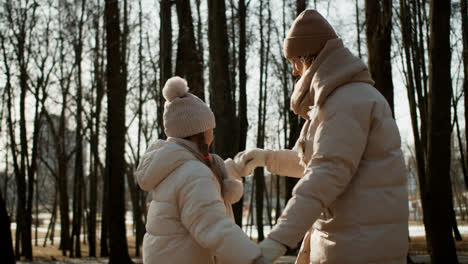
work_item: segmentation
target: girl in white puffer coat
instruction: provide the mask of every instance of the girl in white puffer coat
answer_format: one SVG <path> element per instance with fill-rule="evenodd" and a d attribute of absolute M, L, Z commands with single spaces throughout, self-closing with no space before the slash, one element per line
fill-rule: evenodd
<path fill-rule="evenodd" d="M 235 223 L 232 216 L 231 204 L 239 200 L 243 192 L 242 182 L 237 179 L 238 175 L 235 163 L 229 159 L 225 163 L 219 156 L 207 153 L 214 136 L 215 119 L 211 110 L 202 100 L 188 92 L 187 82 L 179 77 L 173 77 L 166 82 L 163 93 L 166 100 L 163 117 L 167 140 L 158 140 L 150 145 L 136 171 L 138 182 L 141 188 L 152 193 L 152 200 L 147 214 L 146 232 L 143 243 L 143 263 L 198 264 L 226 263 L 224 264 L 263 263 L 260 250 Z"/>

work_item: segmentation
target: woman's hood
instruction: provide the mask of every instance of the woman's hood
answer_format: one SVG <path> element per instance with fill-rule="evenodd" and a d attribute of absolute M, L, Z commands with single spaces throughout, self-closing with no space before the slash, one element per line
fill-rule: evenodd
<path fill-rule="evenodd" d="M 139 165 L 135 173 L 139 186 L 146 191 L 150 191 L 156 187 L 177 168 L 190 160 L 197 160 L 195 156 L 183 147 L 175 143 L 164 140 L 158 140 L 152 143 L 143 156 Z"/>

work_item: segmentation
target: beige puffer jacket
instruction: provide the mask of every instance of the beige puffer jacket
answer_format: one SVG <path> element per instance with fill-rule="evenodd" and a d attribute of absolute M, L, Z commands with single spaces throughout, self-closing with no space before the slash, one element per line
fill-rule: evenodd
<path fill-rule="evenodd" d="M 387 101 L 374 87 L 366 66 L 344 47 L 339 38 L 328 42 L 323 50 L 303 77 L 309 90 L 307 95 L 312 103 L 307 110 L 306 122 L 294 150 L 273 151 L 268 155 L 267 169 L 273 173 L 301 178 L 293 191 L 293 197 L 289 201 L 278 222 L 269 235 L 270 238 L 294 248 L 306 233 L 301 250 L 296 263 L 304 264 L 313 263 L 405 263 L 408 249 L 408 225 L 407 174 L 400 146 L 400 135 Z"/>
<path fill-rule="evenodd" d="M 225 207 L 225 201 L 220 193 L 220 186 L 215 176 L 210 169 L 185 148 L 173 142 L 159 139 L 148 148 L 136 172 L 137 179 L 141 188 L 152 193 L 152 200 L 147 214 L 146 232 L 143 243 L 143 262 L 147 264 L 156 263 L 186 264 L 184 263 L 203 264 L 219 263 L 228 264 L 234 264 L 251 263 L 260 256 L 260 250 L 257 245 L 253 243 L 235 223 L 229 214 L 231 209 L 229 205 Z M 242 194 L 242 188 L 229 195 L 225 192 L 225 198 L 230 195 L 231 202 L 238 200 Z M 236 184 L 224 184 L 224 188 L 228 189 Z"/>

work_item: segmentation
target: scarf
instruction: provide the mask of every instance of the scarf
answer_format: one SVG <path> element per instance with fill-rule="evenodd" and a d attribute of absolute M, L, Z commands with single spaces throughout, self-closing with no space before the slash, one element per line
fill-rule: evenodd
<path fill-rule="evenodd" d="M 317 57 L 295 85 L 293 93 L 291 97 L 291 108 L 294 112 L 307 120 L 311 120 L 308 114 L 312 106 L 320 106 L 325 102 L 327 97 L 337 88 L 351 82 L 364 82 L 373 85 L 374 83 L 369 73 L 367 66 L 363 63 L 361 59 L 353 55 L 343 44 L 341 39 L 337 38 L 328 41 L 323 49 Z"/>

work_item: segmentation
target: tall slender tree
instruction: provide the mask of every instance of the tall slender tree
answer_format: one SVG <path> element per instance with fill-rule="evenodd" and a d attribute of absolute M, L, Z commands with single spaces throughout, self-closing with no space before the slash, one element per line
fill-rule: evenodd
<path fill-rule="evenodd" d="M 97 198 L 98 178 L 100 161 L 99 156 L 99 142 L 100 120 L 101 105 L 104 92 L 101 69 L 101 52 L 100 17 L 101 4 L 100 6 L 100 0 L 97 0 L 92 20 L 94 35 L 93 60 L 93 75 L 92 94 L 95 90 L 95 98 L 91 96 L 94 107 L 89 120 L 89 125 L 91 133 L 90 138 L 90 151 L 91 169 L 89 179 L 89 205 L 88 228 L 89 257 L 96 257 L 96 242 L 97 210 Z"/>
<path fill-rule="evenodd" d="M 299 116 L 294 114 L 291 110 L 288 111 L 289 123 L 289 129 L 288 146 L 289 150 L 293 148 L 300 134 L 301 127 L 305 122 Z M 294 187 L 298 181 L 298 179 L 290 177 L 285 178 L 285 191 L 286 195 L 285 198 L 286 203 L 292 196 L 292 191 Z M 306 4 L 306 0 L 296 0 L 296 16 L 300 14 L 301 12 L 305 10 Z M 288 100 L 285 105 L 289 106 L 289 102 L 290 98 Z M 290 97 L 290 93 L 289 96 Z"/>
<path fill-rule="evenodd" d="M 266 113 L 264 112 L 266 101 L 266 92 L 264 82 L 264 78 L 266 78 L 265 72 L 266 66 L 265 68 L 266 53 L 265 55 L 264 24 L 263 9 L 265 8 L 263 0 L 259 0 L 259 28 L 260 46 L 259 50 L 260 58 L 260 67 L 259 90 L 258 120 L 257 125 L 257 148 L 264 148 L 265 132 L 264 122 Z M 263 220 L 263 213 L 264 203 L 263 197 L 265 189 L 264 174 L 264 168 L 258 168 L 254 170 L 255 193 L 255 205 L 258 237 L 258 241 L 262 241 L 264 239 Z"/>
<path fill-rule="evenodd" d="M 210 104 L 215 116 L 217 126 L 214 147 L 219 155 L 224 158 L 232 157 L 238 152 L 238 145 L 236 141 L 227 141 L 226 138 L 230 137 L 234 134 L 232 130 L 233 124 L 237 123 L 235 112 L 235 105 L 232 96 L 232 87 L 229 67 L 229 54 L 228 50 L 229 46 L 228 42 L 226 20 L 226 9 L 224 0 L 208 0 L 208 34 L 209 44 L 210 92 Z"/>
<path fill-rule="evenodd" d="M 451 131 L 451 91 L 446 87 L 451 84 L 451 78 L 450 71 L 451 67 L 450 50 L 450 17 L 451 1 L 442 1 L 430 0 L 430 31 L 429 54 L 429 99 L 428 140 L 425 188 L 421 194 L 427 199 L 422 199 L 427 243 L 432 263 L 458 263 L 452 232 L 452 226 L 450 214 L 440 212 L 449 212 L 451 193 L 450 183 Z"/>
<path fill-rule="evenodd" d="M 179 26 L 178 44 L 175 74 L 187 79 L 191 92 L 203 100 L 205 100 L 203 82 L 203 65 L 202 60 L 198 51 L 195 39 L 194 29 L 191 8 L 189 0 L 175 0 L 176 7 Z"/>
<path fill-rule="evenodd" d="M 0 192 L 0 233 L 2 238 L 0 244 L 2 249 L 0 255 L 3 262 L 7 264 L 11 264 L 15 263 L 14 253 L 13 248 L 11 232 L 10 225 L 10 217 L 8 214 L 6 206 L 4 199 L 4 195 Z"/>
<path fill-rule="evenodd" d="M 82 0 L 79 14 L 80 14 L 76 36 L 73 43 L 75 54 L 75 64 L 77 65 L 76 80 L 77 84 L 76 89 L 76 114 L 75 147 L 76 151 L 75 155 L 74 174 L 74 189 L 73 212 L 72 242 L 74 246 L 71 250 L 71 256 L 81 257 L 81 222 L 83 215 L 83 197 L 82 193 L 84 182 L 83 162 L 82 121 L 83 104 L 82 103 L 82 92 L 83 88 L 82 81 L 82 61 L 83 39 L 83 30 L 86 4 L 86 0 Z"/>
<path fill-rule="evenodd" d="M 32 237 L 31 233 L 32 217 L 32 203 L 34 195 L 34 184 L 36 169 L 35 153 L 37 150 L 37 129 L 36 122 L 33 134 L 33 140 L 29 139 L 26 117 L 26 100 L 28 92 L 30 88 L 29 79 L 29 64 L 31 55 L 29 51 L 32 45 L 30 36 L 37 23 L 37 5 L 28 1 L 13 1 L 9 0 L 4 2 L 4 9 L 7 22 L 10 26 L 11 33 L 9 40 L 12 44 L 18 70 L 19 108 L 19 144 L 12 138 L 16 137 L 13 129 L 9 129 L 10 135 L 12 156 L 14 163 L 18 197 L 17 202 L 16 219 L 18 219 L 18 227 L 16 230 L 16 241 L 15 245 L 16 257 L 25 256 L 27 260 L 32 260 Z M 8 91 L 8 98 L 10 106 L 13 104 L 12 91 Z M 13 115 L 8 114 L 8 122 L 13 122 Z M 35 118 L 39 115 L 35 106 Z M 8 90 L 14 89 L 11 82 Z M 9 124 L 13 127 L 13 123 Z M 19 153 L 17 153 L 19 147 Z"/>
<path fill-rule="evenodd" d="M 392 4 L 392 0 L 366 0 L 365 3 L 367 47 L 368 49 L 368 63 L 371 74 L 375 82 L 375 86 L 384 96 L 387 100 L 392 110 L 392 114 L 394 112 L 392 71 L 391 58 L 391 51 L 392 13 L 393 8 Z"/>
<path fill-rule="evenodd" d="M 110 254 L 109 263 L 132 263 L 128 253 L 128 247 L 126 238 L 125 215 L 124 188 L 125 158 L 124 159 L 125 147 L 125 112 L 126 92 L 124 88 L 121 84 L 122 78 L 121 73 L 122 65 L 121 58 L 119 14 L 118 0 L 106 0 L 104 13 L 107 45 L 106 47 L 107 55 L 107 98 L 108 102 L 107 125 L 106 158 L 106 176 L 109 184 L 108 201 L 110 221 L 109 222 Z"/>
<path fill-rule="evenodd" d="M 239 26 L 239 41 L 238 48 L 239 56 L 238 54 L 239 90 L 238 112 L 239 124 L 239 150 L 244 150 L 246 146 L 247 134 L 248 129 L 247 108 L 247 97 L 246 88 L 247 84 L 246 61 L 246 50 L 247 46 L 246 31 L 246 27 L 247 11 L 248 5 L 246 5 L 245 0 L 239 0 L 238 5 L 238 14 L 237 14 Z M 242 226 L 243 204 L 243 196 L 240 201 L 239 201 L 233 205 L 233 211 L 236 223 L 240 226 Z"/>
<path fill-rule="evenodd" d="M 172 77 L 173 72 L 172 65 L 172 29 L 171 14 L 171 10 L 172 0 L 160 0 L 160 25 L 165 25 L 160 27 L 160 47 L 159 51 L 160 57 L 159 61 L 160 65 L 160 89 L 157 96 L 158 102 L 158 119 L 159 127 L 159 138 L 165 138 L 163 127 L 163 111 L 164 99 L 162 95 L 162 89 L 169 78 Z"/>
<path fill-rule="evenodd" d="M 462 33 L 463 49 L 462 53 L 464 78 L 463 83 L 463 89 L 465 98 L 464 102 L 465 124 L 468 124 L 468 66 L 468 0 L 460 0 L 461 5 L 460 7 L 461 21 Z M 468 152 L 468 133 L 465 133 L 465 137 L 466 146 L 465 148 Z M 467 160 L 465 160 L 466 167 L 468 167 L 468 154 L 467 156 Z M 468 181 L 465 181 L 465 184 L 468 184 Z"/>

